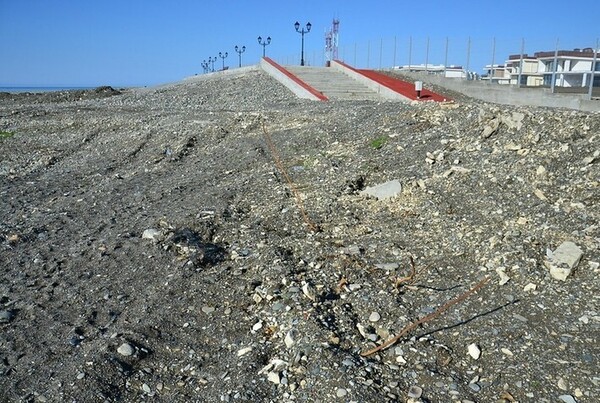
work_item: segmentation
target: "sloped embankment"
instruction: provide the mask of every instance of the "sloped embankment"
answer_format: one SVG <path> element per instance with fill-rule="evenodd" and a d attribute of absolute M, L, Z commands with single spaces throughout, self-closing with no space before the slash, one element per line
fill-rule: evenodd
<path fill-rule="evenodd" d="M 598 396 L 598 261 L 598 160 L 600 119 L 597 114 L 463 102 L 451 104 L 345 101 L 321 103 L 298 100 L 258 70 L 242 74 L 200 78 L 158 89 L 131 90 L 104 99 L 4 97 L 0 109 L 0 129 L 15 134 L 0 141 L 0 277 L 0 395 L 5 400 L 42 401 L 80 400 L 133 401 L 155 398 L 166 401 L 499 401 L 594 401 Z M 401 337 L 394 346 L 366 357 L 362 355 L 463 293 L 486 275 L 491 279 L 481 290 Z M 581 256 L 565 282 L 552 277 L 547 267 L 552 251 L 568 240 L 581 249 Z M 362 194 L 363 189 L 397 179 L 403 189 L 393 198 L 378 201 Z M 300 208 L 321 231 L 310 232 Z M 273 148 L 266 143 L 264 129 L 269 133 Z M 274 149 L 284 169 L 275 165 Z"/>

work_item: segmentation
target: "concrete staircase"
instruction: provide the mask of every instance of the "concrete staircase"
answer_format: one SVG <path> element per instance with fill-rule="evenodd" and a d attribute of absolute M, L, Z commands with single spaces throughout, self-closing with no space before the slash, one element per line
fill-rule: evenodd
<path fill-rule="evenodd" d="M 294 66 L 285 66 L 285 69 L 332 100 L 382 100 L 381 96 L 376 92 L 363 84 L 340 71 L 330 67 Z"/>

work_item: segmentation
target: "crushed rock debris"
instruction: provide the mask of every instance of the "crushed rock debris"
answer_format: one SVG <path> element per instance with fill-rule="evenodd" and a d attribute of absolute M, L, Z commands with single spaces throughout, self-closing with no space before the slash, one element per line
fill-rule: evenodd
<path fill-rule="evenodd" d="M 0 129 L 14 134 L 0 140 L 0 401 L 141 401 L 153 397 L 162 401 L 396 401 L 596 401 L 600 399 L 599 362 L 599 184 L 600 114 L 554 109 L 502 106 L 460 98 L 453 104 L 358 101 L 313 102 L 301 100 L 259 70 L 200 76 L 172 85 L 148 88 L 36 95 L 0 94 Z M 393 347 L 366 357 L 361 356 L 465 291 L 483 276 L 495 278 L 471 297 L 411 331 Z M 383 196 L 367 197 L 361 192 L 382 184 L 390 185 Z M 262 128 L 268 131 L 282 163 L 277 167 Z M 557 282 L 551 268 L 570 271 Z M 307 226 L 306 217 L 316 224 L 316 232 Z M 285 177 L 295 185 L 297 198 Z"/>

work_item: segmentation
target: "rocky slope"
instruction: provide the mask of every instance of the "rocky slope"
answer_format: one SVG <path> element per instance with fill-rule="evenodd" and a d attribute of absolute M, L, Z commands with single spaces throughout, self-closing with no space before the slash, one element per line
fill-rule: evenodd
<path fill-rule="evenodd" d="M 299 100 L 259 70 L 196 78 L 162 88 L 45 95 L 0 95 L 0 112 L 0 399 L 6 401 L 198 401 L 515 402 L 592 402 L 600 399 L 599 208 L 600 115 L 558 110 L 499 106 L 462 99 L 452 104 L 356 101 L 316 102 Z M 401 186 L 395 197 L 371 197 L 363 191 L 393 181 Z M 395 344 L 369 355 L 365 354 L 417 321 Z M 490 281 L 470 296 L 466 292 L 485 277 Z"/>

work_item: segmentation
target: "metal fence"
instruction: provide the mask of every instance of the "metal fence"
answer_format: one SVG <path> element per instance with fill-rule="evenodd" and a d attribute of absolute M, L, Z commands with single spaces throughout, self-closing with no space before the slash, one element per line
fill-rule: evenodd
<path fill-rule="evenodd" d="M 453 67 L 463 70 L 465 79 L 484 78 L 488 77 L 495 66 L 499 67 L 509 60 L 509 56 L 514 55 L 532 56 L 535 52 L 554 52 L 560 50 L 569 50 L 591 48 L 596 50 L 594 54 L 600 50 L 598 39 L 591 38 L 585 43 L 559 38 L 475 38 L 407 36 L 396 36 L 351 43 L 345 43 L 341 37 L 338 54 L 339 59 L 357 68 L 378 69 L 386 69 L 402 67 L 414 69 L 421 68 L 428 72 L 445 71 Z M 305 65 L 323 66 L 326 62 L 324 49 L 308 45 L 305 51 Z M 599 62 L 595 61 L 590 71 L 589 88 L 590 98 L 594 87 L 599 86 Z M 276 58 L 279 63 L 286 65 L 300 64 L 300 54 L 292 54 L 284 57 Z M 556 79 L 553 73 L 551 83 L 544 85 L 554 88 Z M 516 85 L 520 85 L 520 78 Z"/>

